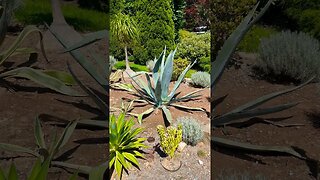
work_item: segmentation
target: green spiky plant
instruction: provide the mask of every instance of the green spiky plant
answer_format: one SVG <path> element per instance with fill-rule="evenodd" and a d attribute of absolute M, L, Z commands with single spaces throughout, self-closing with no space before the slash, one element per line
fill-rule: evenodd
<path fill-rule="evenodd" d="M 42 130 L 41 127 L 40 119 L 38 117 L 35 119 L 34 126 L 34 136 L 36 141 L 37 149 L 38 150 L 32 150 L 28 148 L 22 147 L 17 145 L 13 145 L 4 143 L 0 143 L 0 149 L 6 150 L 14 152 L 26 153 L 40 158 L 44 160 L 48 158 L 53 159 L 53 160 L 57 158 L 56 156 L 64 145 L 67 143 L 71 136 L 77 124 L 77 121 L 70 122 L 64 130 L 59 139 L 58 138 L 56 133 L 54 137 L 52 138 L 54 138 L 49 146 L 47 146 L 44 139 L 44 135 Z"/>
<path fill-rule="evenodd" d="M 121 178 L 123 169 L 128 170 L 133 164 L 139 167 L 139 164 L 137 160 L 137 156 L 143 158 L 143 155 L 139 151 L 140 148 L 146 148 L 148 147 L 142 143 L 147 139 L 145 138 L 141 138 L 137 137 L 143 130 L 142 128 L 138 128 L 132 129 L 134 122 L 132 119 L 128 120 L 125 120 L 125 113 L 121 113 L 117 119 L 113 114 L 110 118 L 109 132 L 110 140 L 109 138 L 110 151 L 109 149 L 110 155 L 109 168 L 115 170 L 119 178 Z"/>
<path fill-rule="evenodd" d="M 21 67 L 3 71 L 0 75 L 0 79 L 5 79 L 15 77 L 25 78 L 30 80 L 41 85 L 56 91 L 63 94 L 73 96 L 83 96 L 81 94 L 71 88 L 69 85 L 73 85 L 75 82 L 71 75 L 65 72 L 58 71 L 52 70 L 40 70 L 28 67 Z M 37 53 L 34 49 L 30 48 L 23 48 L 19 47 L 25 38 L 32 33 L 37 32 L 40 38 L 41 46 L 42 53 L 47 61 L 46 55 L 44 49 L 42 38 L 42 33 L 39 29 L 34 26 L 26 26 L 23 30 L 19 35 L 15 41 L 5 50 L 0 53 L 0 66 L 9 58 L 16 55 L 23 54 L 30 54 L 29 60 L 37 58 Z M 7 31 L 8 26 L 14 9 L 18 1 L 12 0 L 3 0 L 1 3 L 0 15 L 1 13 L 0 22 L 0 46 L 3 45 Z"/>
<path fill-rule="evenodd" d="M 221 115 L 212 115 L 211 120 L 212 118 L 211 124 L 216 128 L 229 125 L 233 123 L 239 123 L 239 119 L 248 118 L 274 113 L 279 112 L 293 107 L 299 103 L 291 103 L 278 105 L 273 107 L 265 108 L 256 108 L 259 106 L 281 95 L 291 92 L 300 88 L 304 86 L 312 81 L 312 78 L 308 81 L 298 86 L 285 90 L 269 94 L 256 99 L 250 102 L 240 106 L 229 112 Z M 237 46 L 249 30 L 258 19 L 265 13 L 268 8 L 273 2 L 273 0 L 269 0 L 261 10 L 257 14 L 258 3 L 254 8 L 245 18 L 242 22 L 226 41 L 223 46 L 218 55 L 215 61 L 211 62 L 212 71 L 211 78 L 211 87 L 213 92 L 219 81 L 231 56 L 235 51 Z M 292 155 L 301 159 L 308 159 L 304 155 L 300 153 L 294 148 L 290 146 L 262 146 L 254 145 L 247 143 L 243 143 L 222 138 L 218 137 L 212 137 L 211 140 L 216 147 L 217 145 L 230 148 L 246 150 L 256 152 L 261 152 L 284 153 Z M 226 97 L 225 95 L 224 97 L 220 97 L 212 101 L 211 109 L 211 113 L 215 113 L 215 109 Z M 211 95 L 213 98 L 215 94 L 212 93 Z"/>
<path fill-rule="evenodd" d="M 42 162 L 41 158 L 38 158 L 34 164 L 27 178 L 27 180 L 33 180 L 46 179 L 47 177 L 50 165 L 50 161 L 51 162 L 49 158 Z M 5 173 L 3 169 L 0 166 L 0 179 L 3 180 L 19 180 L 19 175 L 16 169 L 16 167 L 14 163 L 12 162 L 10 167 L 8 171 L 8 173 Z M 69 179 L 70 180 L 76 180 L 78 177 L 78 173 L 74 173 Z"/>
<path fill-rule="evenodd" d="M 108 164 L 104 163 L 98 166 L 94 167 L 85 166 L 73 164 L 58 161 L 59 157 L 61 157 L 57 155 L 61 154 L 61 150 L 63 147 L 69 140 L 74 131 L 78 121 L 73 121 L 68 124 L 58 139 L 56 132 L 53 138 L 50 145 L 46 145 L 43 132 L 41 126 L 40 119 L 36 118 L 34 125 L 34 134 L 37 146 L 37 150 L 34 150 L 17 145 L 15 145 L 4 143 L 0 143 L 0 149 L 12 152 L 23 153 L 29 154 L 36 157 L 41 160 L 42 164 L 49 163 L 49 165 L 60 167 L 73 169 L 77 173 L 87 174 L 89 176 L 89 180 L 102 180 L 104 176 L 105 172 Z M 39 178 L 42 179 L 44 178 Z"/>
<path fill-rule="evenodd" d="M 196 62 L 196 61 L 188 65 L 180 75 L 173 88 L 169 94 L 169 87 L 173 71 L 173 65 L 174 55 L 177 49 L 170 52 L 166 59 L 165 58 L 166 49 L 165 48 L 160 57 L 156 61 L 152 73 L 153 82 L 147 73 L 144 73 L 147 80 L 147 85 L 141 80 L 136 77 L 130 76 L 133 81 L 139 88 L 134 87 L 141 99 L 134 101 L 147 103 L 153 106 L 144 112 L 140 114 L 129 113 L 137 117 L 138 117 L 138 122 L 141 124 L 143 116 L 150 114 L 157 109 L 162 109 L 165 118 L 170 124 L 172 121 L 172 117 L 169 109 L 167 108 L 170 106 L 181 109 L 187 110 L 202 111 L 206 110 L 202 108 L 197 108 L 184 106 L 176 103 L 181 102 L 185 102 L 200 96 L 195 94 L 202 90 L 195 91 L 182 96 L 178 97 L 181 92 L 177 92 L 177 90 L 181 84 L 186 74 Z"/>

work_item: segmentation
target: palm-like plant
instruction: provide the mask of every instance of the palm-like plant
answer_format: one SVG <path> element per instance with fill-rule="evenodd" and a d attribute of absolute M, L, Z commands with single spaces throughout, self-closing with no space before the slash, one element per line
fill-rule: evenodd
<path fill-rule="evenodd" d="M 272 93 L 261 97 L 255 100 L 245 104 L 229 112 L 222 115 L 213 115 L 211 123 L 212 123 L 213 127 L 219 127 L 229 125 L 233 123 L 239 123 L 238 119 L 248 118 L 268 114 L 282 111 L 291 108 L 299 103 L 293 103 L 283 104 L 268 108 L 256 108 L 259 106 L 270 100 L 275 98 L 281 95 L 291 92 L 304 86 L 313 80 L 311 78 L 309 81 L 296 87 L 285 90 L 278 92 Z M 259 4 L 257 4 L 251 12 L 247 15 L 243 21 L 225 42 L 216 59 L 216 60 L 211 63 L 212 71 L 211 78 L 212 82 L 211 86 L 212 90 L 211 92 L 211 96 L 214 97 L 214 89 L 217 85 L 220 79 L 231 56 L 236 49 L 237 46 L 246 33 L 253 25 L 266 11 L 271 4 L 272 4 L 273 0 L 269 0 L 259 13 L 256 12 Z M 257 152 L 277 152 L 286 153 L 302 159 L 308 159 L 303 154 L 299 153 L 296 149 L 292 147 L 282 146 L 261 146 L 238 142 L 218 137 L 212 137 L 211 141 L 216 145 Z M 220 104 L 224 100 L 226 96 L 215 99 L 212 103 L 211 108 L 212 106 L 211 112 L 214 113 L 216 106 Z"/>
<path fill-rule="evenodd" d="M 128 170 L 131 166 L 133 164 L 139 167 L 139 164 L 136 157 L 144 157 L 138 150 L 141 148 L 146 148 L 147 146 L 142 143 L 147 138 L 139 138 L 136 136 L 144 130 L 141 128 L 132 129 L 134 122 L 131 118 L 130 120 L 125 120 L 125 113 L 121 113 L 117 119 L 113 114 L 110 118 L 109 133 L 110 157 L 109 168 L 115 168 L 117 175 L 121 178 L 123 168 L 124 169 Z"/>
<path fill-rule="evenodd" d="M 202 111 L 206 109 L 200 108 L 189 107 L 181 105 L 175 103 L 180 102 L 185 102 L 200 96 L 195 94 L 202 90 L 197 90 L 182 96 L 178 97 L 181 92 L 177 92 L 177 90 L 181 84 L 183 79 L 187 73 L 196 62 L 196 61 L 188 65 L 185 70 L 181 73 L 172 90 L 169 93 L 169 87 L 173 71 L 173 65 L 174 55 L 176 50 L 170 52 L 166 59 L 165 58 L 166 48 L 164 50 L 158 59 L 156 61 L 152 73 L 153 83 L 148 73 L 144 73 L 147 80 L 147 85 L 142 81 L 136 77 L 130 76 L 135 84 L 140 88 L 138 89 L 134 87 L 141 99 L 134 101 L 147 103 L 153 105 L 153 107 L 140 114 L 129 113 L 138 117 L 139 124 L 141 123 L 143 116 L 150 114 L 157 109 L 162 109 L 165 118 L 170 124 L 172 121 L 172 117 L 170 112 L 167 106 L 170 106 L 181 109 L 187 110 Z"/>
<path fill-rule="evenodd" d="M 126 65 L 126 71 L 131 73 L 132 75 L 132 71 L 129 64 L 128 55 L 128 47 L 137 39 L 138 35 L 138 30 L 134 21 L 129 15 L 124 14 L 120 12 L 121 13 L 114 14 L 110 19 L 110 29 L 112 37 L 116 39 L 116 40 L 119 44 L 120 47 L 124 48 Z"/>

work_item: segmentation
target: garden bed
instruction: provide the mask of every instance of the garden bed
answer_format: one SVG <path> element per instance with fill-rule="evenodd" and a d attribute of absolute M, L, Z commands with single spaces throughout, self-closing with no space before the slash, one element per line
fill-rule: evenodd
<path fill-rule="evenodd" d="M 269 124 L 260 123 L 252 124 L 242 128 L 231 127 L 227 126 L 224 130 L 218 129 L 213 131 L 213 136 L 259 145 L 276 145 L 281 146 L 285 145 L 298 147 L 306 151 L 307 156 L 316 160 L 320 161 L 320 139 L 318 138 L 320 134 L 319 128 L 320 120 L 320 107 L 319 88 L 317 84 L 312 83 L 298 90 L 287 94 L 277 98 L 267 103 L 263 106 L 270 106 L 284 103 L 297 102 L 301 103 L 290 109 L 263 117 L 275 122 L 280 125 L 295 124 L 303 124 L 303 126 L 280 127 Z M 234 177 L 243 177 L 255 179 L 256 175 L 260 175 L 261 179 L 300 179 L 317 179 L 310 172 L 317 173 L 315 165 L 309 164 L 304 161 L 291 156 L 279 156 L 275 154 L 254 155 L 249 153 L 220 147 L 215 147 L 212 153 L 214 161 L 213 164 L 213 179 L 226 179 Z M 229 94 L 224 102 L 217 110 L 217 114 L 225 113 L 247 102 L 269 93 L 293 87 L 295 85 L 285 85 L 272 83 L 256 78 L 251 69 L 255 61 L 256 55 L 252 54 L 245 54 L 241 53 L 242 61 L 241 68 L 237 69 L 233 67 L 225 71 L 219 84 L 215 92 L 215 98 Z M 240 175 L 247 174 L 244 176 Z"/>
<path fill-rule="evenodd" d="M 136 120 L 136 126 L 145 128 L 141 136 L 145 138 L 153 137 L 156 141 L 152 142 L 145 142 L 149 147 L 148 149 L 144 149 L 145 154 L 145 159 L 139 159 L 140 166 L 140 170 L 134 167 L 129 170 L 129 174 L 123 173 L 123 179 L 149 179 L 153 177 L 157 177 L 157 179 L 210 179 L 210 169 L 211 165 L 210 160 L 210 120 L 205 112 L 198 112 L 192 111 L 188 112 L 171 107 L 170 110 L 173 120 L 173 125 L 178 117 L 190 116 L 198 120 L 204 132 L 204 139 L 195 146 L 187 145 L 181 153 L 176 152 L 175 156 L 181 159 L 182 163 L 181 168 L 175 172 L 171 172 L 164 169 L 161 165 L 160 161 L 164 159 L 165 155 L 159 148 L 154 148 L 159 142 L 159 136 L 156 129 L 157 125 L 165 125 L 161 110 L 157 110 L 144 119 L 143 120 L 141 125 L 138 124 Z M 183 103 L 184 106 L 195 107 L 200 107 L 209 111 L 210 105 L 208 98 L 210 95 L 210 90 L 207 88 L 200 92 L 201 96 L 199 99 L 187 101 Z M 111 107 L 119 108 L 121 103 L 121 98 L 135 99 L 137 98 L 125 91 L 114 90 L 110 90 L 110 103 Z M 197 90 L 197 88 L 192 87 L 185 82 L 181 84 L 177 91 L 177 92 L 181 92 L 181 96 L 193 91 Z M 136 107 L 132 110 L 132 113 L 141 113 L 151 107 L 150 105 L 139 107 L 138 102 Z M 125 79 L 124 82 L 131 82 L 131 79 Z M 175 82 L 172 82 L 169 87 L 172 88 Z"/>

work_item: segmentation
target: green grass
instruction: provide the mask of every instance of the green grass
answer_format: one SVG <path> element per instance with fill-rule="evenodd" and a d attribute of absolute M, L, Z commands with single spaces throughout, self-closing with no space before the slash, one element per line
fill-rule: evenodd
<path fill-rule="evenodd" d="M 258 24 L 258 26 L 254 26 L 248 33 L 240 43 L 238 47 L 239 52 L 240 51 L 247 52 L 257 52 L 259 47 L 261 38 L 267 37 L 278 32 L 275 28 L 259 26 Z"/>
<path fill-rule="evenodd" d="M 62 8 L 63 13 L 67 22 L 75 28 L 76 30 L 84 32 L 87 31 L 95 31 L 99 30 L 106 29 L 108 24 L 108 17 L 106 13 L 104 13 L 92 10 L 83 9 L 78 7 L 74 5 L 63 5 Z M 52 22 L 52 17 L 51 4 L 49 0 L 25 0 L 24 5 L 15 12 L 15 18 L 20 22 L 24 24 L 32 24 L 39 25 L 45 22 L 49 24 Z"/>
<path fill-rule="evenodd" d="M 130 62 L 130 66 L 132 70 L 137 72 L 140 71 L 144 71 L 148 72 L 150 70 L 144 65 L 142 65 L 136 64 L 132 62 Z M 115 69 L 124 69 L 126 68 L 125 61 L 117 61 L 117 62 L 114 66 Z M 191 75 L 196 72 L 198 71 L 192 69 L 188 71 L 186 75 L 186 78 L 191 78 Z"/>
<path fill-rule="evenodd" d="M 130 62 L 130 66 L 133 71 L 149 71 L 147 67 L 143 65 L 134 64 L 133 62 Z M 126 67 L 125 61 L 117 61 L 117 63 L 113 66 L 117 69 L 125 69 Z"/>

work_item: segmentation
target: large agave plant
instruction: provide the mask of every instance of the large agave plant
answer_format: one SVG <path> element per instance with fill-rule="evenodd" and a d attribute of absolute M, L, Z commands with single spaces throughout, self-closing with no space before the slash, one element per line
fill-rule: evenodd
<path fill-rule="evenodd" d="M 178 97 L 181 92 L 177 92 L 178 89 L 182 81 L 186 74 L 196 62 L 196 61 L 188 65 L 185 70 L 181 73 L 172 90 L 169 93 L 169 87 L 171 80 L 173 69 L 173 63 L 174 57 L 176 50 L 170 52 L 166 59 L 165 57 L 166 50 L 165 48 L 160 56 L 156 61 L 152 73 L 152 81 L 148 74 L 149 73 L 144 73 L 147 80 L 147 84 L 137 77 L 130 76 L 133 81 L 139 88 L 134 87 L 141 99 L 135 101 L 142 102 L 146 102 L 154 106 L 140 114 L 130 114 L 137 116 L 139 123 L 141 123 L 143 116 L 150 114 L 155 110 L 159 108 L 162 109 L 165 118 L 170 124 L 172 120 L 171 114 L 168 108 L 170 106 L 185 110 L 206 111 L 202 108 L 197 108 L 184 106 L 176 103 L 188 101 L 192 99 L 201 96 L 195 94 L 202 90 L 195 91 L 182 96 Z"/>
<path fill-rule="evenodd" d="M 296 87 L 285 90 L 278 92 L 276 92 L 263 96 L 243 105 L 242 105 L 227 113 L 220 115 L 212 115 L 212 119 L 211 123 L 214 128 L 229 125 L 233 123 L 239 123 L 239 120 L 245 118 L 249 118 L 268 114 L 282 111 L 291 108 L 299 103 L 290 103 L 278 105 L 273 107 L 265 108 L 256 108 L 259 106 L 270 100 L 275 98 L 281 95 L 291 92 L 300 88 L 304 86 L 309 83 L 312 79 L 309 80 L 309 81 Z M 259 13 L 257 13 L 258 3 L 254 8 L 245 18 L 243 21 L 236 29 L 226 41 L 224 45 L 218 54 L 217 58 L 211 63 L 212 71 L 211 77 L 212 83 L 211 85 L 212 91 L 211 97 L 216 96 L 213 94 L 214 90 L 218 83 L 220 78 L 224 71 L 226 66 L 240 41 L 257 20 L 264 14 L 273 1 L 269 0 Z M 257 152 L 261 152 L 286 153 L 302 159 L 308 159 L 304 155 L 298 152 L 295 148 L 287 146 L 261 146 L 229 140 L 224 138 L 216 137 L 213 136 L 211 140 L 215 146 L 216 145 L 232 148 L 252 151 Z M 215 99 L 210 106 L 212 107 L 211 112 L 214 113 L 215 108 L 224 100 L 226 96 Z"/>

